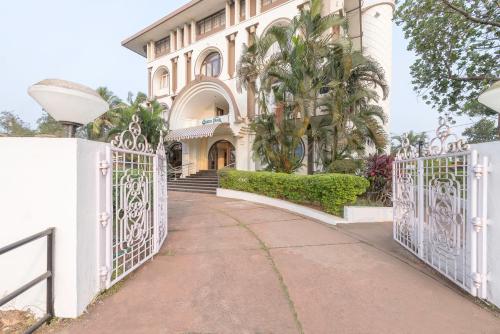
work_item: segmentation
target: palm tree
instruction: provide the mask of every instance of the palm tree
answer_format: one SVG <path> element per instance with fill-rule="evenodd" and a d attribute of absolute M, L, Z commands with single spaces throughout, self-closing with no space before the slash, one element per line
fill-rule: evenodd
<path fill-rule="evenodd" d="M 394 136 L 390 139 L 392 139 L 391 153 L 396 154 L 402 147 L 403 143 L 405 140 L 405 136 L 408 140 L 408 144 L 413 147 L 418 148 L 421 143 L 424 144 L 426 143 L 428 138 L 426 133 L 425 132 L 419 133 L 417 133 L 412 130 L 405 135 L 401 135 Z"/>
<path fill-rule="evenodd" d="M 106 87 L 100 87 L 95 91 L 109 104 L 109 110 L 104 114 L 92 122 L 84 126 L 81 131 L 81 136 L 89 140 L 102 141 L 106 141 L 108 137 L 108 133 L 113 129 L 122 111 L 126 106 L 113 92 Z"/>
<path fill-rule="evenodd" d="M 161 139 L 160 132 L 166 129 L 166 124 L 164 114 L 164 108 L 157 100 L 149 101 L 144 93 L 139 92 L 134 98 L 133 93 L 129 93 L 126 104 L 118 109 L 119 113 L 114 121 L 114 127 L 108 132 L 108 140 L 113 139 L 114 136 L 129 128 L 129 125 L 132 121 L 132 115 L 137 114 L 139 118 L 142 133 L 154 149 L 156 147 Z"/>
<path fill-rule="evenodd" d="M 321 143 L 321 162 L 324 169 L 337 160 L 363 156 L 367 149 L 371 147 L 378 151 L 384 150 L 388 143 L 387 135 L 383 126 L 386 121 L 386 116 L 382 108 L 376 104 L 380 98 L 376 88 L 380 89 L 383 98 L 387 97 L 388 89 L 383 70 L 377 62 L 364 56 L 360 52 L 352 50 L 351 43 L 335 47 L 331 57 L 335 61 L 329 62 L 327 71 L 331 80 L 327 86 L 328 92 L 322 97 L 320 105 L 328 115 L 323 121 L 318 124 L 319 128 L 327 126 L 328 131 L 315 131 L 317 140 Z"/>
<path fill-rule="evenodd" d="M 258 101 L 262 115 L 273 111 L 268 110 L 271 98 L 275 99 L 278 111 L 286 111 L 287 116 L 294 119 L 294 130 L 285 137 L 296 136 L 301 139 L 309 128 L 310 120 L 317 110 L 320 92 L 324 85 L 325 77 L 323 70 L 328 59 L 328 51 L 332 46 L 332 35 L 329 30 L 333 27 L 342 25 L 346 22 L 340 17 L 334 14 L 321 17 L 322 0 L 311 0 L 309 9 L 302 11 L 288 26 L 275 26 L 269 29 L 265 35 L 256 39 L 253 45 L 246 47 L 238 66 L 238 72 L 241 84 L 247 88 L 254 84 L 257 88 Z M 278 112 L 276 121 L 281 122 L 282 114 Z M 299 145 L 300 140 L 296 138 L 290 141 Z M 282 152 L 296 152 L 294 147 L 292 150 L 287 149 Z M 290 155 L 287 160 L 293 161 L 294 156 Z M 269 159 L 269 155 L 263 159 Z M 281 164 L 276 160 L 277 165 Z"/>

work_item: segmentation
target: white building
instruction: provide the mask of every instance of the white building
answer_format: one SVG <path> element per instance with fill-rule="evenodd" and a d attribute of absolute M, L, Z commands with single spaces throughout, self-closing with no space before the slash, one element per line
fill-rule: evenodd
<path fill-rule="evenodd" d="M 170 129 L 169 140 L 174 142 L 171 147 L 171 164 L 189 166 L 189 172 L 186 166 L 184 175 L 207 169 L 219 169 L 230 164 L 241 170 L 256 170 L 256 163 L 252 158 L 252 136 L 248 126 L 258 112 L 253 92 L 237 89 L 236 66 L 245 45 L 249 43 L 254 35 L 261 36 L 271 25 L 288 23 L 308 1 L 300 0 L 193 0 L 180 8 L 125 40 L 122 45 L 146 58 L 147 64 L 149 98 L 156 98 L 166 106 Z M 389 83 L 391 74 L 392 32 L 392 17 L 395 1 L 373 0 L 324 0 L 324 14 L 336 12 L 348 18 L 350 35 L 356 47 L 362 47 L 365 53 L 379 61 L 385 69 Z M 382 105 L 389 115 L 389 101 L 382 101 Z"/>

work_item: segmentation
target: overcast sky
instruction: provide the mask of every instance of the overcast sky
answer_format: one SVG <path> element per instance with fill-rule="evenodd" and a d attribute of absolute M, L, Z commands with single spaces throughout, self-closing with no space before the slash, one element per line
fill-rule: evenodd
<path fill-rule="evenodd" d="M 25 0 L 8 1 L 3 0 L 0 5 L 0 111 L 6 110 L 14 112 L 33 125 L 41 114 L 41 108 L 27 94 L 27 88 L 32 84 L 47 78 L 58 78 L 78 82 L 94 88 L 105 85 L 122 98 L 126 98 L 128 92 L 147 91 L 146 66 L 144 58 L 121 46 L 121 41 L 187 2 L 188 0 Z M 407 44 L 399 28 L 395 26 L 393 49 L 393 83 L 391 91 L 392 110 L 391 119 L 391 133 L 398 134 L 409 130 L 422 131 L 431 131 L 436 128 L 438 114 L 423 103 L 412 89 L 409 68 L 415 57 L 405 49 Z M 457 119 L 458 124 L 470 123 L 468 118 Z"/>

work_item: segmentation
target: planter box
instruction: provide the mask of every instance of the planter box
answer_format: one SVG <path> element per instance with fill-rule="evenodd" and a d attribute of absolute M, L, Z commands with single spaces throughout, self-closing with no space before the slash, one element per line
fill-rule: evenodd
<path fill-rule="evenodd" d="M 366 223 L 389 222 L 393 221 L 393 207 L 371 207 L 349 206 L 345 206 L 344 209 L 344 218 L 346 221 L 346 223 Z"/>

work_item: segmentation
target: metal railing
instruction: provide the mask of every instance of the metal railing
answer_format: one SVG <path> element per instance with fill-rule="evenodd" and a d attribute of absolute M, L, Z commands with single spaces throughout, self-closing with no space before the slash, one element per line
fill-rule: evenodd
<path fill-rule="evenodd" d="M 54 315 L 54 269 L 53 258 L 54 242 L 55 228 L 49 228 L 49 229 L 18 241 L 4 247 L 0 248 L 0 255 L 4 254 L 43 237 L 47 237 L 47 255 L 46 272 L 20 287 L 6 296 L 0 299 L 0 307 L 4 305 L 42 281 L 46 280 L 46 314 L 38 320 L 38 321 L 25 331 L 25 333 L 32 333 L 46 322 L 52 319 Z"/>
<path fill-rule="evenodd" d="M 176 180 L 184 173 L 185 167 L 187 167 L 187 173 L 189 176 L 191 168 L 191 165 L 192 167 L 193 163 L 188 163 L 180 166 L 174 167 L 169 166 L 168 169 L 168 178 Z"/>

